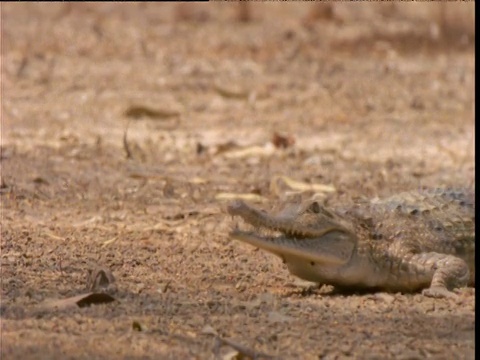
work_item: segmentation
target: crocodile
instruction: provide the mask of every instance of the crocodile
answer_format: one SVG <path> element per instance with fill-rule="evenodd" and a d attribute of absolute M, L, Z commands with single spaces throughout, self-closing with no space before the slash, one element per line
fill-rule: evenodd
<path fill-rule="evenodd" d="M 387 198 L 357 201 L 348 207 L 328 208 L 313 199 L 287 206 L 278 213 L 270 214 L 237 199 L 228 205 L 227 210 L 230 215 L 240 217 L 244 222 L 253 226 L 253 230 L 242 230 L 237 226 L 230 232 L 231 237 L 276 255 L 282 259 L 291 274 L 308 281 L 330 285 L 340 289 L 412 293 L 422 291 L 423 295 L 436 298 L 457 297 L 454 289 L 475 285 L 475 189 L 422 189 L 416 191 L 404 192 Z"/>

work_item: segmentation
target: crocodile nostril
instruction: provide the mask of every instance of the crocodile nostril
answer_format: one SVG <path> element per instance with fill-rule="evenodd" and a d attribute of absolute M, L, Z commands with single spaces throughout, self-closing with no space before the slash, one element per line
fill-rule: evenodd
<path fill-rule="evenodd" d="M 232 202 L 227 206 L 227 210 L 229 214 L 234 215 L 238 214 L 238 212 L 241 208 L 245 206 L 245 204 L 243 201 L 239 200 L 236 200 Z"/>

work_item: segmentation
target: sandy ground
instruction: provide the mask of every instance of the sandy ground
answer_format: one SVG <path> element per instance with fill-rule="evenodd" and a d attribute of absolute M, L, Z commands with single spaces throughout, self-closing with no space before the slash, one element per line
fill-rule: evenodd
<path fill-rule="evenodd" d="M 312 20 L 310 3 L 251 3 L 251 22 L 238 22 L 237 3 L 196 4 L 186 16 L 173 4 L 94 4 L 80 5 L 2 4 L 1 276 L 1 359 L 236 359 L 256 353 L 280 358 L 470 359 L 474 357 L 475 289 L 462 289 L 457 300 L 423 298 L 421 294 L 339 294 L 327 287 L 312 290 L 289 274 L 279 259 L 228 238 L 228 233 L 235 224 L 224 211 L 230 194 L 251 194 L 265 210 L 296 196 L 311 196 L 313 191 L 293 189 L 284 178 L 310 184 L 327 185 L 335 191 L 315 194 L 329 204 L 347 204 L 352 198 L 380 196 L 421 187 L 474 186 L 474 54 L 473 3 L 457 2 L 442 10 L 439 4 L 389 5 L 335 3 L 333 12 Z M 93 285 L 92 290 L 109 294 L 115 301 L 81 308 L 67 298 L 88 292 L 88 272 L 99 268 L 117 280 L 105 288 Z M 51 304 L 54 299 L 67 299 L 56 307 Z"/>

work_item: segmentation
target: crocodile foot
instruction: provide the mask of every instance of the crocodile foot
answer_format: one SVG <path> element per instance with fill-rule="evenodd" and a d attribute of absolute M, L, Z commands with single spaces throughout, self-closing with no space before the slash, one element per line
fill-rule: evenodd
<path fill-rule="evenodd" d="M 458 295 L 451 291 L 450 291 L 444 287 L 429 287 L 431 288 L 424 289 L 422 292 L 423 295 L 428 297 L 437 298 L 444 298 L 457 299 Z"/>

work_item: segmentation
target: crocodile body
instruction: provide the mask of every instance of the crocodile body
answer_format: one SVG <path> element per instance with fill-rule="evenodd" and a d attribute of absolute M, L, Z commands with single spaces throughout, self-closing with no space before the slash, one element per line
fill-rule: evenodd
<path fill-rule="evenodd" d="M 273 216 L 238 200 L 228 205 L 228 212 L 233 216 L 238 216 L 254 227 L 254 231 L 233 230 L 230 236 L 279 256 L 292 274 L 309 281 L 332 285 L 339 288 L 377 290 L 395 292 L 412 292 L 423 290 L 424 295 L 434 297 L 448 297 L 455 296 L 452 289 L 469 285 L 474 286 L 475 276 L 475 191 L 465 189 L 432 189 L 403 193 L 381 200 L 355 203 L 349 208 L 327 209 L 314 200 L 288 207 Z"/>

